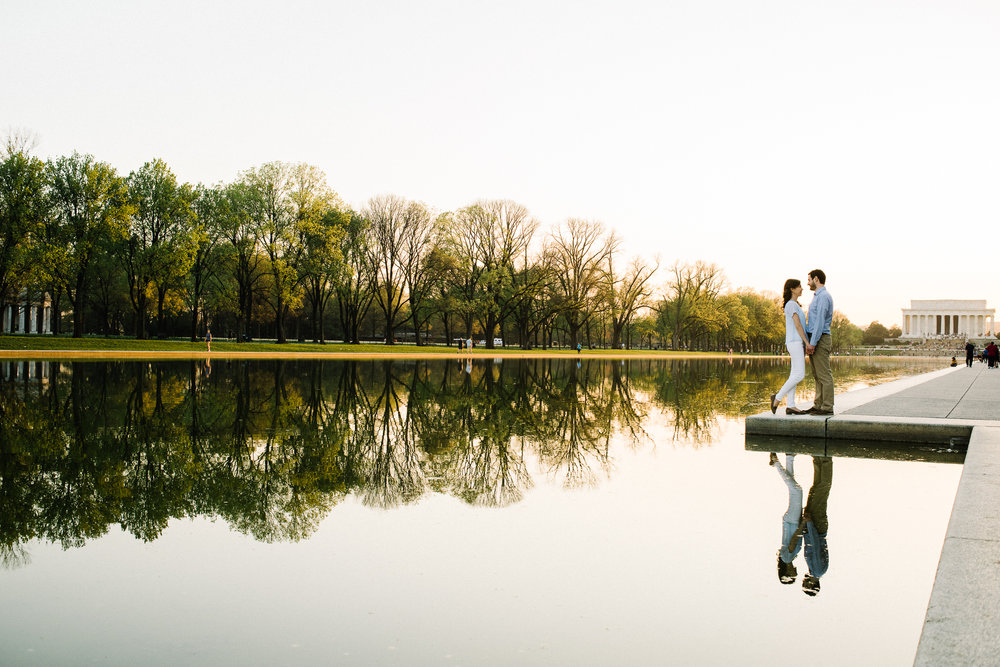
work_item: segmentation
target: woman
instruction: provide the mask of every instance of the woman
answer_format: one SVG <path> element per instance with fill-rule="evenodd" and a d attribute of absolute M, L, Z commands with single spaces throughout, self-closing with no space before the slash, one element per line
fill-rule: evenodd
<path fill-rule="evenodd" d="M 802 489 L 795 479 L 794 474 L 794 462 L 795 454 L 785 454 L 786 464 L 783 468 L 779 462 L 777 454 L 772 452 L 770 456 L 770 465 L 776 469 L 788 488 L 789 496 L 788 508 L 782 519 L 782 543 L 778 553 L 778 559 L 777 564 L 779 581 L 783 584 L 791 584 L 795 582 L 797 574 L 794 561 L 801 548 L 802 527 L 801 523 L 802 509 Z"/>
<path fill-rule="evenodd" d="M 795 389 L 797 385 L 805 376 L 805 340 L 807 339 L 804 328 L 805 316 L 797 300 L 801 296 L 803 289 L 799 280 L 791 278 L 784 282 L 783 295 L 786 331 L 786 347 L 791 357 L 791 371 L 788 379 L 779 392 L 771 395 L 771 410 L 774 414 L 782 399 L 787 397 L 786 408 L 786 414 L 793 415 L 807 414 L 797 408 L 795 398 Z"/>

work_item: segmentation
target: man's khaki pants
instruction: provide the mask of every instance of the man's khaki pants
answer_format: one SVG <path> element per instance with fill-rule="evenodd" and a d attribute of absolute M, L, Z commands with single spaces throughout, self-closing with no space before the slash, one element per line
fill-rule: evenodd
<path fill-rule="evenodd" d="M 823 334 L 817 344 L 815 350 L 810 356 L 810 362 L 815 382 L 815 396 L 813 408 L 832 411 L 834 407 L 834 384 L 830 362 L 830 358 L 832 347 L 832 339 L 830 334 Z"/>

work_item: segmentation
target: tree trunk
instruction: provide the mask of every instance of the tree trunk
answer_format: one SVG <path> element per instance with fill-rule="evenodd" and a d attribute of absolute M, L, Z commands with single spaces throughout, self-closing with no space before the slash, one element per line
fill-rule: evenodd
<path fill-rule="evenodd" d="M 74 319 L 73 338 L 82 338 L 84 330 L 84 322 L 86 294 L 85 274 L 81 271 L 77 276 L 75 296 L 73 300 L 74 314 Z"/>
<path fill-rule="evenodd" d="M 287 342 L 286 337 L 284 323 L 284 301 L 281 297 L 277 300 L 276 317 L 276 336 L 278 344 L 283 344 Z"/>

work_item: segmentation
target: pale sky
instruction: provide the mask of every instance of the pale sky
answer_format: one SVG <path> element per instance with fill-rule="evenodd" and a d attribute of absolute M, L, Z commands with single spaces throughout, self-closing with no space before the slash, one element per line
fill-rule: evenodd
<path fill-rule="evenodd" d="M 272 160 L 306 161 L 325 169 L 330 185 L 354 208 L 376 194 L 393 193 L 425 202 L 439 211 L 453 210 L 480 198 L 509 198 L 527 206 L 545 227 L 575 217 L 600 220 L 624 237 L 628 254 L 659 255 L 662 262 L 705 260 L 722 266 L 731 286 L 778 292 L 785 279 L 823 268 L 836 306 L 858 325 L 898 323 L 910 299 L 975 298 L 1000 307 L 997 183 L 1000 169 L 1000 2 L 964 0 L 905 1 L 707 0 L 644 2 L 419 2 L 148 2 L 0 0 L 4 25 L 0 42 L 0 128 L 27 128 L 41 138 L 35 153 L 46 158 L 78 151 L 93 154 L 126 174 L 154 157 L 163 157 L 182 181 L 213 183 L 233 180 L 241 170 Z"/>

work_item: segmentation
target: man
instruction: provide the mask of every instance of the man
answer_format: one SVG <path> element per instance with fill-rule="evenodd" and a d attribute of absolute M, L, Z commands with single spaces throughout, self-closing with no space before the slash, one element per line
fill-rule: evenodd
<path fill-rule="evenodd" d="M 974 355 L 975 351 L 975 346 L 971 341 L 967 341 L 965 346 L 966 356 L 966 365 L 971 368 L 973 364 Z"/>
<path fill-rule="evenodd" d="M 834 385 L 830 362 L 830 356 L 832 348 L 831 326 L 833 313 L 833 300 L 825 286 L 826 275 L 822 270 L 816 269 L 809 273 L 807 282 L 814 295 L 809 307 L 805 329 L 808 339 L 806 351 L 810 356 L 810 362 L 815 382 L 815 397 L 813 407 L 806 411 L 809 415 L 834 415 Z"/>

